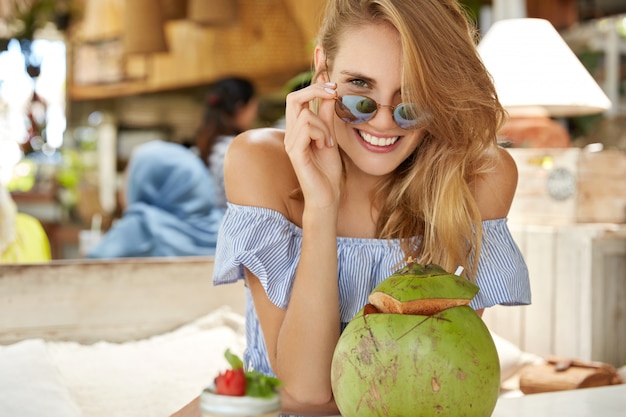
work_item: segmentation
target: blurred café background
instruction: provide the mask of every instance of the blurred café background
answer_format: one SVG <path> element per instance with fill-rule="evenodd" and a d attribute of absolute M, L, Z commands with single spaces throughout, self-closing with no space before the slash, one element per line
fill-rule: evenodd
<path fill-rule="evenodd" d="M 283 116 L 284 98 L 294 80 L 311 70 L 311 61 L 322 0 L 0 0 L 0 181 L 8 187 L 20 210 L 38 217 L 49 235 L 54 259 L 78 258 L 78 231 L 93 228 L 106 230 L 120 213 L 116 194 L 130 153 L 136 145 L 155 138 L 184 143 L 193 137 L 201 119 L 203 95 L 213 81 L 232 74 L 252 79 L 259 91 L 260 105 L 257 126 L 271 126 Z M 526 153 L 515 154 L 520 170 L 520 196 L 510 215 L 521 224 L 549 222 L 607 222 L 619 224 L 626 222 L 625 160 L 622 152 L 626 147 L 626 3 L 622 0 L 464 0 L 479 29 L 479 50 L 512 117 L 501 136 L 502 145 Z M 546 36 L 531 27 L 497 27 L 499 23 L 521 19 L 519 23 L 531 23 L 534 17 L 548 23 Z M 544 41 L 553 35 L 557 49 L 565 45 L 565 56 L 553 51 L 539 51 L 552 43 Z M 591 170 L 606 186 L 584 182 L 583 170 Z M 610 152 L 601 162 L 590 161 L 586 154 Z M 487 35 L 492 28 L 494 33 L 487 46 Z M 555 63 L 548 59 L 564 56 Z M 517 85 L 517 92 L 506 89 Z"/>

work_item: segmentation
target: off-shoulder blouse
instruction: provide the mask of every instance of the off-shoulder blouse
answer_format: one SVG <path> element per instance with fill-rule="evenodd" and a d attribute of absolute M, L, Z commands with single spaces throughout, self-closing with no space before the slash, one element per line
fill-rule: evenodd
<path fill-rule="evenodd" d="M 302 229 L 291 222 L 282 213 L 266 208 L 229 204 L 219 232 L 215 259 L 214 280 L 215 285 L 232 283 L 244 278 L 244 267 L 252 272 L 260 281 L 272 303 L 283 309 L 287 309 L 301 252 L 302 238 Z M 475 310 L 496 305 L 522 305 L 531 303 L 531 296 L 527 267 L 520 251 L 509 231 L 506 218 L 483 221 L 483 239 L 478 266 L 476 282 L 480 289 L 470 304 Z M 337 237 L 338 268 L 338 283 L 340 302 L 340 315 L 343 328 L 367 302 L 367 297 L 376 285 L 392 274 L 402 263 L 404 256 L 397 240 Z M 247 348 L 244 357 L 246 365 L 264 373 L 273 374 L 267 358 L 266 350 L 257 316 L 253 308 L 250 293 L 246 287 L 246 316 Z"/>

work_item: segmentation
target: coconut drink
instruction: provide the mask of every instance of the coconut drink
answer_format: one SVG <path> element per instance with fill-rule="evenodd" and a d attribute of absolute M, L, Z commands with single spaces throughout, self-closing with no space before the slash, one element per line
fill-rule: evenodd
<path fill-rule="evenodd" d="M 500 370 L 498 354 L 489 330 L 475 311 L 468 305 L 478 291 L 478 287 L 463 277 L 450 274 L 435 264 L 421 265 L 411 262 L 378 285 L 369 296 L 369 303 L 349 323 L 341 335 L 334 353 L 331 374 L 334 397 L 343 417 L 380 417 L 384 416 L 415 417 L 421 416 L 482 417 L 491 416 L 499 394 Z"/>

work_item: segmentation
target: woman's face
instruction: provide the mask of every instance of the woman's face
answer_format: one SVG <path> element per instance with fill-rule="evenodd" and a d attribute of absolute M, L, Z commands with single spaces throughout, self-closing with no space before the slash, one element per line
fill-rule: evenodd
<path fill-rule="evenodd" d="M 369 24 L 345 32 L 339 40 L 339 49 L 328 75 L 331 81 L 337 83 L 338 96 L 351 95 L 367 96 L 382 105 L 369 121 L 356 124 L 346 123 L 335 114 L 333 121 L 335 139 L 348 158 L 347 169 L 352 166 L 368 174 L 376 176 L 387 175 L 393 171 L 409 156 L 415 151 L 424 134 L 424 129 L 407 130 L 399 127 L 393 117 L 393 109 L 389 105 L 395 106 L 401 103 L 401 50 L 399 36 L 394 28 L 386 24 Z"/>

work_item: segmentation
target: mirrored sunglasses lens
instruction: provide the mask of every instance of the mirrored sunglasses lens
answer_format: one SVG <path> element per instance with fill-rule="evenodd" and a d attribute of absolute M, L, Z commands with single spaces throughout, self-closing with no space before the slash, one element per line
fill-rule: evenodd
<path fill-rule="evenodd" d="M 361 96 L 343 96 L 336 101 L 336 105 L 335 107 L 337 115 L 344 121 L 350 123 L 362 123 L 371 119 L 377 110 L 377 105 L 375 101 L 369 98 Z"/>
<path fill-rule="evenodd" d="M 394 118 L 396 122 L 400 127 L 405 129 L 410 128 L 415 126 L 419 123 L 420 119 L 417 108 L 414 104 L 406 103 L 408 104 L 401 104 L 395 108 L 394 113 Z"/>

